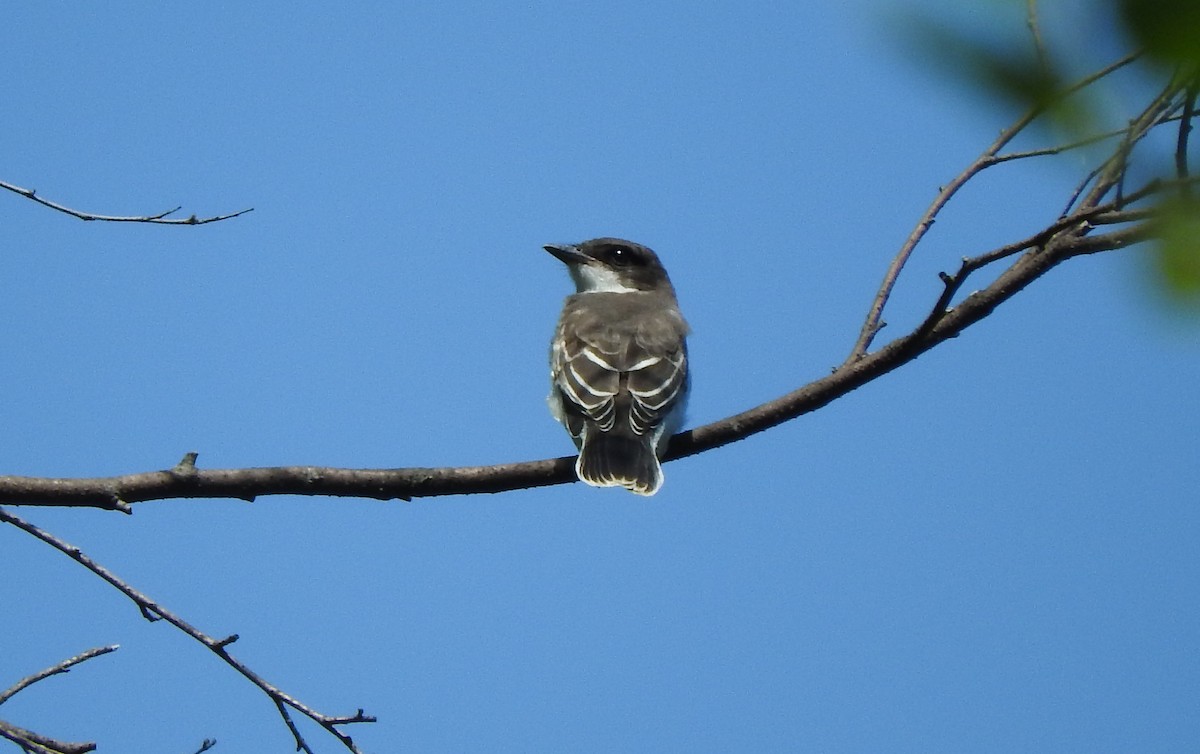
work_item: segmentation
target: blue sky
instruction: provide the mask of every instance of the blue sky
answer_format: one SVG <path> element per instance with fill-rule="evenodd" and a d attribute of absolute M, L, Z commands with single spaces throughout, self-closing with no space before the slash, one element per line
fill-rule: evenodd
<path fill-rule="evenodd" d="M 545 409 L 547 342 L 569 278 L 540 245 L 617 234 L 651 245 L 666 261 L 693 329 L 691 423 L 715 421 L 825 375 L 848 354 L 886 265 L 934 194 L 1017 114 L 920 65 L 900 40 L 897 18 L 941 3 L 837 3 L 400 4 L 9 4 L 0 14 L 6 63 L 3 179 L 83 210 L 112 213 L 256 211 L 233 221 L 191 229 L 82 223 L 11 195 L 0 196 L 0 376 L 0 473 L 83 477 L 167 468 L 191 450 L 207 468 L 303 464 L 372 467 L 481 464 L 565 455 L 572 444 Z M 131 517 L 97 511 L 20 509 L 212 635 L 241 634 L 233 653 L 282 688 L 325 713 L 369 712 L 380 721 L 351 731 L 366 751 L 1183 751 L 1200 738 L 1197 427 L 1200 330 L 1157 299 L 1142 250 L 1069 261 L 954 341 L 813 414 L 737 444 L 666 466 L 665 489 L 652 499 L 576 486 L 408 503 L 289 497 L 142 503 Z M 4 706 L 0 718 L 64 739 L 99 740 L 102 751 L 191 752 L 208 736 L 221 752 L 291 751 L 291 739 L 267 699 L 200 647 L 162 623 L 148 624 L 124 598 L 66 558 L 11 527 L 0 530 L 0 686 L 89 647 L 119 642 L 121 650 L 28 690 Z M 882 340 L 912 328 L 941 290 L 936 271 L 1044 226 L 1090 163 L 1084 154 L 997 169 L 950 206 L 900 282 Z M 1046 10 L 1048 31 L 1084 48 L 1088 29 Z M 341 751 L 332 738 L 304 725 L 317 751 Z M 994 30 L 1021 17 L 968 18 Z"/>

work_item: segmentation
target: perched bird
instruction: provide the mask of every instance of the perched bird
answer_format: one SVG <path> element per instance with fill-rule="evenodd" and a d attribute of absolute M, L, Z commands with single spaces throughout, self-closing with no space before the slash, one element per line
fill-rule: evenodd
<path fill-rule="evenodd" d="M 656 254 L 646 246 L 616 238 L 598 238 L 575 245 L 547 245 L 543 248 L 566 264 L 578 291 L 566 298 L 551 345 L 550 364 L 552 386 L 548 401 L 553 416 L 565 426 L 580 451 L 575 470 L 579 479 L 595 487 L 620 486 L 640 495 L 654 495 L 664 482 L 660 461 L 669 440 L 682 423 L 689 383 L 686 341 L 688 327 L 678 307 L 673 286 Z"/>

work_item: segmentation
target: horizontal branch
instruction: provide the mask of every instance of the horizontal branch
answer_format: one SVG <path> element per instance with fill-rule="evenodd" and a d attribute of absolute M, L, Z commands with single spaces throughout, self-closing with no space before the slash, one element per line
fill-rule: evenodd
<path fill-rule="evenodd" d="M 174 225 L 201 225 L 231 219 L 253 211 L 253 208 L 247 208 L 233 213 L 202 218 L 194 214 L 186 218 L 170 218 L 183 207 L 178 207 L 153 215 L 131 216 L 122 216 L 106 215 L 84 212 L 38 196 L 36 190 L 24 188 L 0 180 L 0 188 L 6 189 L 49 208 L 85 221 L 94 221 Z"/>
<path fill-rule="evenodd" d="M 184 498 L 235 498 L 249 500 L 265 495 L 291 494 L 410 500 L 421 497 L 498 492 L 575 482 L 574 456 L 487 466 L 424 468 L 366 469 L 296 466 L 233 469 L 204 469 L 195 467 L 196 454 L 189 454 L 172 469 L 98 478 L 47 478 L 0 476 L 0 503 L 48 506 L 80 506 L 132 512 L 131 504 L 143 501 Z M 1124 247 L 1150 237 L 1145 223 L 1090 237 L 1073 227 L 1065 227 L 1022 255 L 989 286 L 967 297 L 957 307 L 941 313 L 933 324 L 920 328 L 855 361 L 846 362 L 827 376 L 779 398 L 736 415 L 679 434 L 672 439 L 665 461 L 683 458 L 735 442 L 822 407 L 954 337 L 1063 260 L 1075 256 Z"/>

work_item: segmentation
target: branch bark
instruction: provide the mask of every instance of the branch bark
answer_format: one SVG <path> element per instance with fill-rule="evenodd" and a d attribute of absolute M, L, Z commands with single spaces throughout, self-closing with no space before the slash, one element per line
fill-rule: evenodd
<path fill-rule="evenodd" d="M 70 742 L 62 741 L 45 736 L 13 724 L 0 720 L 0 737 L 19 745 L 26 754 L 82 754 L 95 750 L 97 745 L 93 742 Z"/>
<path fill-rule="evenodd" d="M 13 525 L 72 558 L 122 593 L 134 603 L 149 622 L 164 620 L 204 646 L 257 687 L 271 699 L 295 740 L 296 750 L 314 754 L 294 722 L 291 711 L 297 712 L 311 719 L 333 736 L 352 754 L 362 754 L 351 737 L 339 727 L 357 723 L 376 722 L 375 717 L 367 715 L 360 707 L 353 715 L 334 716 L 321 713 L 278 688 L 228 652 L 228 647 L 240 638 L 235 633 L 219 639 L 208 635 L 132 586 L 74 546 L 52 534 L 0 508 L 0 522 Z M 5 693 L 8 697 L 0 698 L 0 703 L 29 685 L 56 673 L 64 672 L 72 665 L 116 648 L 112 647 L 91 651 L 22 681 Z M 212 747 L 207 738 L 199 751 Z"/>
<path fill-rule="evenodd" d="M 486 466 L 429 468 L 355 469 L 311 466 L 293 466 L 238 469 L 197 469 L 195 454 L 189 454 L 172 469 L 98 478 L 47 478 L 0 476 L 0 502 L 21 505 L 91 507 L 130 512 L 132 503 L 178 498 L 235 498 L 249 500 L 265 495 L 289 494 L 411 500 L 415 498 L 498 492 L 574 482 L 573 457 Z M 740 413 L 674 436 L 664 461 L 691 456 L 735 442 L 820 408 L 867 383 L 911 361 L 992 313 L 998 306 L 1067 258 L 1126 247 L 1151 237 L 1149 221 L 1098 235 L 1086 235 L 1078 223 L 1064 225 L 1025 253 L 987 287 L 967 297 L 955 307 L 937 312 L 918 329 L 857 360 L 846 362 L 829 375 L 782 397 Z"/>
<path fill-rule="evenodd" d="M 883 323 L 882 315 L 899 275 L 939 213 L 961 188 L 986 168 L 1027 157 L 1051 155 L 1092 140 L 1077 141 L 1056 148 L 1004 155 L 1001 150 L 1042 113 L 1037 107 L 1020 117 L 939 193 L 892 261 L 847 360 L 831 374 L 772 401 L 674 437 L 664 461 L 687 457 L 740 440 L 819 408 L 906 363 L 963 331 L 1061 262 L 1075 256 L 1122 248 L 1153 236 L 1153 211 L 1133 204 L 1169 189 L 1184 190 L 1192 179 L 1184 174 L 1172 182 L 1152 181 L 1134 192 L 1123 191 L 1131 152 L 1153 129 L 1177 119 L 1190 126 L 1192 94 L 1185 81 L 1171 80 L 1121 132 L 1112 154 L 1075 189 L 1062 215 L 1030 237 L 963 260 L 955 274 L 941 273 L 944 288 L 926 319 L 914 330 L 871 353 L 871 346 Z M 251 500 L 263 495 L 292 494 L 411 500 L 420 497 L 498 492 L 574 482 L 573 457 L 471 467 L 364 469 L 300 466 L 233 469 L 197 469 L 195 452 L 170 469 L 96 478 L 43 478 L 0 475 L 0 504 L 87 507 L 132 512 L 132 503 L 179 498 L 235 498 Z M 1010 265 L 987 287 L 950 306 L 970 274 L 1002 261 Z M 1064 91 L 1064 98 L 1131 63 L 1136 56 L 1127 56 L 1084 78 Z"/>
<path fill-rule="evenodd" d="M 0 719 L 0 737 L 15 743 L 25 751 L 40 754 L 79 754 L 95 750 L 97 745 L 93 742 L 67 742 L 51 738 Z M 94 648 L 30 675 L 20 680 L 11 687 L 0 693 L 0 705 L 4 704 L 17 694 L 29 687 L 54 675 L 66 673 L 74 666 L 101 655 L 116 651 L 117 645 Z"/>

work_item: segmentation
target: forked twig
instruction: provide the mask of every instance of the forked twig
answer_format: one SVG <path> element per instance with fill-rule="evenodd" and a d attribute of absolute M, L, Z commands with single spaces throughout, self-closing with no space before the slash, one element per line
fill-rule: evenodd
<path fill-rule="evenodd" d="M 0 737 L 14 742 L 25 751 L 40 754 L 81 754 L 95 750 L 97 745 L 93 742 L 67 742 L 54 739 L 4 721 L 0 719 Z M 112 652 L 119 648 L 116 644 L 91 649 L 23 678 L 9 688 L 0 693 L 0 705 L 4 704 L 17 694 L 35 684 L 52 676 L 69 672 L 72 667 L 98 656 Z"/>
<path fill-rule="evenodd" d="M 883 327 L 882 314 L 901 272 L 917 246 L 923 239 L 942 210 L 964 185 L 987 168 L 1016 158 L 1012 156 L 1001 156 L 1001 150 L 1045 111 L 1043 105 L 1032 108 L 1011 125 L 1002 131 L 995 141 L 966 168 L 940 190 L 890 264 L 878 292 L 873 300 L 858 337 L 845 363 L 852 363 L 864 357 L 878 332 Z M 1083 78 L 1063 91 L 1058 97 L 1065 98 L 1085 88 L 1134 61 L 1137 55 L 1129 55 Z"/>
<path fill-rule="evenodd" d="M 132 587 L 106 568 L 93 560 L 79 549 L 50 533 L 0 508 L 0 522 L 11 524 L 64 553 L 107 582 L 135 603 L 147 620 L 163 619 L 206 647 L 263 691 L 278 708 L 295 739 L 298 751 L 312 751 L 292 721 L 287 708 L 294 710 L 311 719 L 340 741 L 351 753 L 362 754 L 351 738 L 337 727 L 354 723 L 375 722 L 375 717 L 366 715 L 360 707 L 354 715 L 340 716 L 326 715 L 306 705 L 269 682 L 227 651 L 227 647 L 239 638 L 235 634 L 219 639 L 207 635 L 174 613 Z"/>

